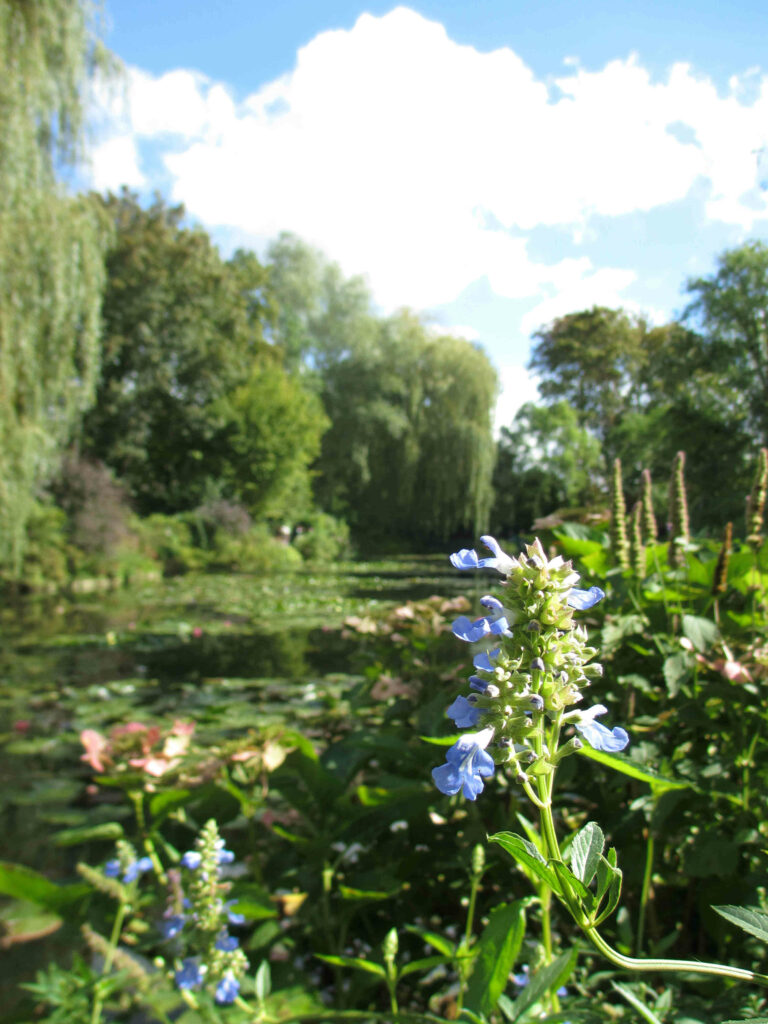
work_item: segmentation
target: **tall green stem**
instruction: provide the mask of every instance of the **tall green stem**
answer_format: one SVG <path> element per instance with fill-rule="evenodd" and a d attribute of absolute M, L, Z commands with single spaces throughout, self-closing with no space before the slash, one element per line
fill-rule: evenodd
<path fill-rule="evenodd" d="M 655 843 L 653 834 L 649 826 L 646 847 L 646 854 L 639 909 L 635 948 L 637 953 L 641 953 L 644 939 L 645 920 L 652 875 L 652 871 Z"/>
<path fill-rule="evenodd" d="M 100 977 L 103 978 L 108 975 L 111 969 L 115 953 L 120 937 L 127 908 L 127 904 L 122 899 L 118 906 L 109 941 L 109 947 L 105 955 Z M 99 1024 L 103 1006 L 103 1001 L 100 995 L 96 994 L 94 1000 L 91 1018 L 91 1024 Z"/>

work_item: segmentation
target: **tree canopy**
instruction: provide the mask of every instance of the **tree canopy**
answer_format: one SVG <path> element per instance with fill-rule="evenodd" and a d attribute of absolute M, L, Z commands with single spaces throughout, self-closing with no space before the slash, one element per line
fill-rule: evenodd
<path fill-rule="evenodd" d="M 102 248 L 104 233 L 96 211 L 83 198 L 69 198 L 55 180 L 54 169 L 76 161 L 82 152 L 83 92 L 89 69 L 100 56 L 83 4 L 60 0 L 42 3 L 8 0 L 0 6 L 0 227 L 0 527 L 0 560 L 18 565 L 24 549 L 26 524 L 41 488 L 55 470 L 71 434 L 91 400 L 99 366 L 99 315 L 103 282 Z"/>

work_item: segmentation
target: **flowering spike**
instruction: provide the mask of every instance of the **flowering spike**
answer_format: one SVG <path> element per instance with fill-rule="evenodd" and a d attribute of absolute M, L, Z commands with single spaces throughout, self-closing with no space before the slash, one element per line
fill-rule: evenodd
<path fill-rule="evenodd" d="M 768 449 L 762 447 L 759 453 L 757 466 L 751 491 L 747 501 L 747 542 L 756 549 L 762 542 L 762 534 L 764 523 L 764 514 L 768 484 Z"/>
<path fill-rule="evenodd" d="M 717 596 L 724 594 L 727 589 L 728 568 L 730 559 L 732 539 L 733 524 L 728 522 L 725 529 L 723 542 L 718 557 L 713 578 L 712 595 Z"/>
<path fill-rule="evenodd" d="M 642 471 L 643 490 L 642 497 L 642 520 L 643 542 L 646 544 L 652 544 L 656 542 L 658 535 L 658 528 L 653 506 L 652 483 L 651 473 L 647 468 Z"/>
<path fill-rule="evenodd" d="M 643 539 L 643 507 L 641 502 L 637 502 L 633 508 L 630 521 L 630 554 L 633 571 L 640 580 L 646 577 L 646 554 Z"/>
<path fill-rule="evenodd" d="M 611 540 L 614 556 L 618 565 L 623 569 L 629 568 L 629 548 L 626 529 L 626 509 L 622 484 L 622 470 L 620 458 L 616 458 L 613 465 L 612 488 L 611 487 L 612 503 Z"/>
<path fill-rule="evenodd" d="M 688 542 L 690 538 L 690 531 L 687 495 L 684 478 L 685 452 L 679 451 L 675 457 L 670 484 L 669 498 L 670 538 L 668 553 L 668 560 L 670 565 L 675 566 L 681 565 L 683 561 L 683 553 L 682 549 Z"/>

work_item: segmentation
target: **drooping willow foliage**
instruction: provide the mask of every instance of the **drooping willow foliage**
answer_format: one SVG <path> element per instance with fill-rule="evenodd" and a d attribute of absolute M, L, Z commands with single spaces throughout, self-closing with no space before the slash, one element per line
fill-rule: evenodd
<path fill-rule="evenodd" d="M 46 0 L 42 3 L 19 0 L 1 0 L 0 11 L 0 137 L 0 561 L 18 564 L 23 554 L 25 527 L 34 507 L 36 494 L 55 468 L 72 429 L 91 400 L 98 369 L 98 337 L 100 302 L 103 283 L 102 230 L 96 211 L 84 198 L 70 198 L 56 180 L 56 169 L 74 165 L 83 154 L 84 89 L 92 66 L 101 60 L 101 50 L 94 41 L 90 8 L 75 0 Z"/>

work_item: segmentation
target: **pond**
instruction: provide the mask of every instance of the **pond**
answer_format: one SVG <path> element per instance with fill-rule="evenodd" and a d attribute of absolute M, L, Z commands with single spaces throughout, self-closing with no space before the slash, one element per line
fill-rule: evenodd
<path fill-rule="evenodd" d="M 376 660 L 366 623 L 407 601 L 472 592 L 477 582 L 453 571 L 443 556 L 347 564 L 266 578 L 237 574 L 180 576 L 128 590 L 74 599 L 30 599 L 2 610 L 3 645 L 0 654 L 0 859 L 30 866 L 55 880 L 71 881 L 77 859 L 101 860 L 112 847 L 106 843 L 77 843 L 78 828 L 129 819 L 131 806 L 118 794 L 95 793 L 92 768 L 83 762 L 82 729 L 93 729 L 105 734 L 124 722 L 195 722 L 195 739 L 203 745 L 284 724 L 321 743 L 333 732 L 333 723 L 350 713 L 345 697 Z M 29 975 L 30 966 L 60 955 L 56 938 L 10 949 L 5 956 L 4 1004 L 10 997 L 8 986 Z M 350 617 L 357 629 L 343 626 Z"/>

